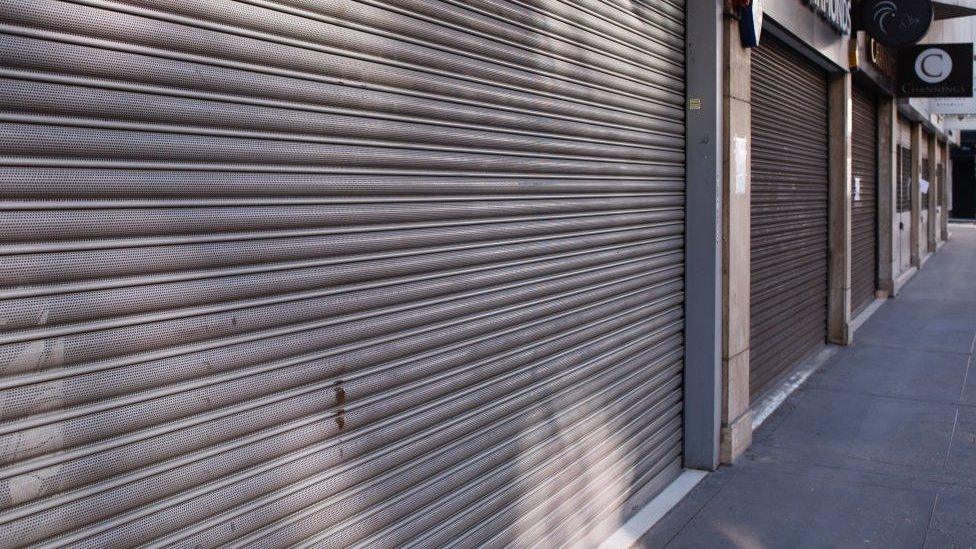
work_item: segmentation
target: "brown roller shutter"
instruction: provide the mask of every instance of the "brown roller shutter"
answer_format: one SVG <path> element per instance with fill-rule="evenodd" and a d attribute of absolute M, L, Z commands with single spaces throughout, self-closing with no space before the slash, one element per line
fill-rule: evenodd
<path fill-rule="evenodd" d="M 936 204 L 936 221 L 935 225 L 936 241 L 942 241 L 942 225 L 944 217 L 947 213 L 944 207 L 945 179 L 945 169 L 943 163 L 944 151 L 942 142 L 936 140 L 936 160 L 935 185 L 934 189 Z"/>
<path fill-rule="evenodd" d="M 945 164 L 943 164 L 942 159 L 945 158 L 945 146 L 942 142 L 936 143 L 936 154 L 939 155 L 935 168 L 935 177 L 939 184 L 938 192 L 936 195 L 938 198 L 939 210 L 942 214 L 942 207 L 945 203 Z"/>
<path fill-rule="evenodd" d="M 945 145 L 939 141 L 937 144 L 937 159 L 936 172 L 937 190 L 936 194 L 937 198 L 937 204 L 939 208 L 940 215 L 944 215 L 945 213 L 943 208 L 944 204 L 946 174 L 943 160 L 945 156 Z"/>
<path fill-rule="evenodd" d="M 899 146 L 899 177 L 898 200 L 898 211 L 907 213 L 911 211 L 912 163 L 911 154 L 912 148 L 903 144 Z"/>
<path fill-rule="evenodd" d="M 855 186 L 852 198 L 851 268 L 852 272 L 852 314 L 856 315 L 875 299 L 877 275 L 877 156 L 878 152 L 877 135 L 877 101 L 874 94 L 857 86 L 853 86 L 852 171 Z"/>
<path fill-rule="evenodd" d="M 42 543 L 50 546 L 317 547 L 439 547 L 447 544 L 560 546 L 579 541 L 636 494 L 650 497 L 678 475 L 682 464 L 684 219 L 684 6 L 682 2 L 362 1 L 9 0 L 0 5 L 0 208 L 0 548 Z"/>
<path fill-rule="evenodd" d="M 911 212 L 912 172 L 911 124 L 904 116 L 898 115 L 898 180 L 896 210 L 896 244 L 894 252 L 898 262 L 898 274 L 907 271 L 911 265 L 911 230 L 912 216 Z"/>
<path fill-rule="evenodd" d="M 922 132 L 920 144 L 921 148 L 920 153 L 921 164 L 920 169 L 921 175 L 921 179 L 926 181 L 930 184 L 929 192 L 921 193 L 920 212 L 920 224 L 919 231 L 922 253 L 926 254 L 930 252 L 929 246 L 928 231 L 929 208 L 930 204 L 929 202 L 933 187 L 933 175 L 929 163 L 929 148 L 931 137 L 928 133 Z"/>
<path fill-rule="evenodd" d="M 928 144 L 924 138 L 922 143 L 923 149 L 921 156 L 921 178 L 927 181 L 931 184 L 933 181 L 929 163 L 929 156 L 927 152 Z M 928 210 L 929 204 L 929 193 L 922 193 L 921 204 L 924 212 Z"/>
<path fill-rule="evenodd" d="M 752 395 L 757 396 L 799 361 L 825 342 L 827 301 L 827 225 L 828 205 L 827 86 L 826 75 L 778 40 L 765 37 L 763 44 L 754 51 L 752 58 L 752 124 L 751 265 L 750 376 Z"/>

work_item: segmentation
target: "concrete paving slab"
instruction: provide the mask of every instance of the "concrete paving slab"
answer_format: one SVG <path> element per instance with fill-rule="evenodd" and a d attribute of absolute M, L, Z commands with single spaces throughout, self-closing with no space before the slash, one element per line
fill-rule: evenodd
<path fill-rule="evenodd" d="M 963 392 L 963 397 L 962 401 L 966 404 L 972 406 L 976 405 L 976 371 L 976 352 L 969 357 L 969 366 L 967 372 L 965 386 Z"/>
<path fill-rule="evenodd" d="M 939 493 L 924 546 L 927 549 L 960 548 L 969 548 L 976 547 L 976 490 L 953 487 L 945 487 Z"/>
<path fill-rule="evenodd" d="M 959 410 L 958 420 L 955 426 L 946 464 L 947 469 L 952 472 L 968 478 L 976 477 L 976 408 L 964 407 Z"/>
<path fill-rule="evenodd" d="M 946 404 L 880 397 L 831 390 L 810 388 L 808 396 L 802 400 L 776 431 L 765 443 L 774 446 L 804 451 L 821 463 L 849 457 L 920 467 L 940 467 L 944 465 L 956 416 L 956 406 Z"/>
<path fill-rule="evenodd" d="M 965 381 L 969 363 L 969 356 L 964 354 L 899 349 L 884 347 L 861 346 L 848 349 L 843 360 L 835 362 L 829 370 L 811 379 L 808 386 L 867 395 L 897 397 L 928 400 L 947 403 L 958 403 L 962 395 L 960 389 Z"/>
<path fill-rule="evenodd" d="M 866 482 L 888 487 L 926 491 L 934 494 L 943 486 L 952 484 L 956 481 L 944 474 L 945 468 L 921 468 L 913 466 L 889 463 L 854 457 L 838 457 L 825 461 L 822 456 L 813 455 L 800 449 L 788 449 L 765 445 L 756 449 L 754 454 L 745 454 L 750 457 L 736 464 L 736 468 L 767 468 L 792 474 L 830 478 L 852 482 Z M 970 486 L 976 490 L 976 482 Z"/>
<path fill-rule="evenodd" d="M 896 309 L 885 306 L 879 311 L 875 318 L 870 319 L 857 333 L 855 344 L 941 352 L 949 352 L 968 354 L 972 348 L 974 331 L 976 331 L 976 320 L 963 315 L 941 314 L 928 310 L 905 307 Z"/>
<path fill-rule="evenodd" d="M 724 488 L 737 472 L 736 468 L 725 468 L 717 472 L 709 475 L 700 484 L 645 535 L 641 538 L 635 546 L 654 548 L 667 546 L 696 515 Z"/>
<path fill-rule="evenodd" d="M 779 473 L 762 473 L 752 470 L 737 474 L 666 547 L 671 548 L 771 548 L 776 547 L 795 548 L 852 547 L 917 548 L 923 544 L 935 494 L 923 491 L 900 489 L 836 479 Z"/>
<path fill-rule="evenodd" d="M 801 389 L 794 393 L 773 412 L 753 435 L 753 447 L 760 443 L 769 439 L 803 399 L 805 392 Z"/>

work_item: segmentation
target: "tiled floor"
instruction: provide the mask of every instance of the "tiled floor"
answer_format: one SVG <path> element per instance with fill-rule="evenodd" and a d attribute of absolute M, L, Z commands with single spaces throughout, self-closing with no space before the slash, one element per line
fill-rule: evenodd
<path fill-rule="evenodd" d="M 936 254 L 894 300 L 887 302 L 855 335 L 855 345 L 841 350 L 806 382 L 756 433 L 754 447 L 735 465 L 710 475 L 640 541 L 638 547 L 701 548 L 735 547 L 742 548 L 853 547 L 913 548 L 976 547 L 976 372 L 971 370 L 976 330 L 976 225 L 953 225 L 951 242 Z"/>

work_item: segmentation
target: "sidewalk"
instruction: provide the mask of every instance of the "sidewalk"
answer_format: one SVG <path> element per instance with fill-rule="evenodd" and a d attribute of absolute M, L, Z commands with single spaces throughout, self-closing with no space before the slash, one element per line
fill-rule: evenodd
<path fill-rule="evenodd" d="M 735 465 L 710 475 L 640 541 L 638 547 L 701 548 L 892 547 L 976 547 L 976 372 L 969 372 L 976 333 L 976 226 L 951 225 L 951 242 L 936 254 L 895 300 L 888 301 L 855 335 L 855 345 L 841 350 L 780 407 L 756 433 L 754 447 Z"/>

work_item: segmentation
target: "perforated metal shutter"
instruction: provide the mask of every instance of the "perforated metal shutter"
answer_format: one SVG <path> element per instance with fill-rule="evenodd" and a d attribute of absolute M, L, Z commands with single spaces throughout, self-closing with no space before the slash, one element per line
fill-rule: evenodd
<path fill-rule="evenodd" d="M 681 2 L 443 2 L 411 0 L 392 2 L 110 0 L 20 0 L 0 3 L 0 194 L 0 293 L 0 414 L 0 545 L 105 546 L 157 545 L 274 547 L 297 543 L 325 546 L 558 545 L 580 539 L 638 492 L 650 496 L 677 475 L 682 459 L 684 152 L 684 10 Z"/>
<path fill-rule="evenodd" d="M 930 252 L 929 245 L 929 210 L 930 204 L 929 200 L 934 188 L 933 175 L 929 163 L 929 153 L 930 135 L 923 131 L 921 135 L 920 152 L 921 167 L 920 165 L 921 179 L 929 182 L 929 187 L 928 192 L 921 193 L 920 212 L 920 220 L 919 235 L 922 253 L 926 254 Z"/>
<path fill-rule="evenodd" d="M 828 175 L 827 168 L 827 75 L 777 40 L 764 37 L 763 44 L 752 54 L 752 142 L 750 384 L 753 397 L 758 396 L 784 373 L 826 340 Z"/>
<path fill-rule="evenodd" d="M 894 227 L 896 239 L 894 254 L 896 262 L 896 275 L 906 272 L 910 269 L 912 254 L 911 232 L 912 218 L 911 208 L 912 204 L 912 177 L 911 124 L 903 116 L 899 115 L 898 120 L 897 150 L 898 172 L 895 225 Z"/>
<path fill-rule="evenodd" d="M 940 213 L 944 213 L 943 206 L 944 206 L 946 173 L 944 164 L 942 160 L 945 156 L 945 145 L 941 142 L 937 142 L 936 150 L 938 155 L 937 160 L 937 170 L 936 174 L 937 188 L 936 194 Z"/>
<path fill-rule="evenodd" d="M 898 149 L 899 173 L 898 202 L 897 207 L 898 212 L 907 212 L 911 210 L 911 149 L 900 145 Z"/>
<path fill-rule="evenodd" d="M 874 94 L 855 85 L 852 90 L 853 123 L 852 130 L 852 172 L 856 185 L 852 203 L 851 267 L 852 271 L 852 311 L 855 316 L 874 301 L 877 283 L 877 156 L 878 152 L 877 133 L 877 101 Z"/>
<path fill-rule="evenodd" d="M 908 120 L 899 115 L 899 145 L 898 149 L 899 159 L 898 212 L 911 212 L 912 169 L 912 163 L 911 124 Z M 909 231 L 909 226 L 904 228 Z"/>
<path fill-rule="evenodd" d="M 934 190 L 936 203 L 936 210 L 935 237 L 936 241 L 942 241 L 942 229 L 944 218 L 947 213 L 944 207 L 945 181 L 945 171 L 943 162 L 944 154 L 943 143 L 936 139 L 936 161 L 935 184 Z"/>
<path fill-rule="evenodd" d="M 921 178 L 927 181 L 931 184 L 933 181 L 929 163 L 929 145 L 930 139 L 929 135 L 923 132 L 922 135 L 920 157 L 921 155 Z M 921 206 L 923 210 L 927 212 L 929 205 L 929 193 L 922 193 L 921 200 Z"/>

